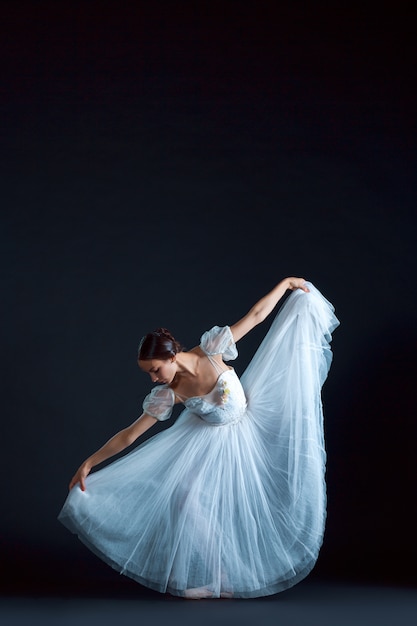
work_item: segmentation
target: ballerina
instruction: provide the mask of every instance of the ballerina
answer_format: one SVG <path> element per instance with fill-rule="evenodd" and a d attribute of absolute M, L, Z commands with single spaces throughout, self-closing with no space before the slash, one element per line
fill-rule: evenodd
<path fill-rule="evenodd" d="M 321 390 L 331 365 L 330 335 L 339 323 L 332 306 L 312 284 L 299 277 L 284 278 L 232 326 L 214 327 L 202 335 L 199 345 L 186 352 L 169 331 L 161 328 L 144 336 L 138 348 L 138 366 L 157 384 L 145 398 L 141 416 L 84 461 L 70 481 L 68 495 L 58 519 L 114 569 L 155 590 L 187 598 L 252 597 L 270 595 L 289 588 L 307 576 L 315 564 L 322 542 L 326 515 L 325 454 Z M 237 357 L 236 343 L 270 314 L 287 291 L 291 291 L 241 378 L 225 363 Z M 101 469 L 91 472 L 94 467 L 130 446 L 156 422 L 170 419 L 174 405 L 180 403 L 185 407 L 173 425 L 138 445 L 134 450 Z"/>

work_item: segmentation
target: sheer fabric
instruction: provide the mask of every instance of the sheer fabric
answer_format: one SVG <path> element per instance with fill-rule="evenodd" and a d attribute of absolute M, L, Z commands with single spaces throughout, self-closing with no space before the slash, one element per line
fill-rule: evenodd
<path fill-rule="evenodd" d="M 185 408 L 172 426 L 144 442 L 122 458 L 89 476 L 85 493 L 76 486 L 70 492 L 58 518 L 99 556 L 118 571 L 155 590 L 181 596 L 230 597 L 248 598 L 273 594 L 292 586 L 305 577 L 315 565 L 322 542 L 326 514 L 325 453 L 321 391 L 332 360 L 330 345 L 332 332 L 339 324 L 332 305 L 308 282 L 310 293 L 297 290 L 289 295 L 240 380 L 232 368 L 221 373 L 209 394 L 185 400 Z M 229 327 L 215 327 L 202 335 L 200 347 L 209 355 L 222 353 L 225 360 L 234 359 L 237 353 Z M 154 388 L 144 401 L 144 409 L 158 419 L 168 419 L 174 402 L 174 394 L 167 386 Z"/>

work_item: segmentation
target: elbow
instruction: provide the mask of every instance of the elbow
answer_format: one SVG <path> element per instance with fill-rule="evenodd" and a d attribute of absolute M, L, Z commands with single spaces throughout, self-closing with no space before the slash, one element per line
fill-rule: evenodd
<path fill-rule="evenodd" d="M 121 439 L 122 441 L 122 445 L 126 448 L 133 444 L 137 437 L 133 431 L 129 428 L 124 431 Z"/>
<path fill-rule="evenodd" d="M 252 311 L 252 320 L 253 326 L 259 325 L 261 323 L 265 320 L 266 316 L 266 314 L 263 308 L 254 308 Z"/>

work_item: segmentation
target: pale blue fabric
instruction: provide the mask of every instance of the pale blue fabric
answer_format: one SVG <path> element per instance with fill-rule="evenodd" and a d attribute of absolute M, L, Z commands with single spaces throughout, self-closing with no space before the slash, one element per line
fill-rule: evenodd
<path fill-rule="evenodd" d="M 164 386 L 154 387 L 150 393 L 145 398 L 143 404 L 143 411 L 160 421 L 165 421 L 170 418 L 175 401 L 175 395 L 172 389 L 165 385 Z"/>
<path fill-rule="evenodd" d="M 326 515 L 325 455 L 321 390 L 332 360 L 330 348 L 331 334 L 339 324 L 332 305 L 309 282 L 310 293 L 297 290 L 288 296 L 240 381 L 233 368 L 222 372 L 209 394 L 184 400 L 185 408 L 173 425 L 144 442 L 122 458 L 89 476 L 85 493 L 77 486 L 70 492 L 59 516 L 60 520 L 97 554 L 118 571 L 153 589 L 181 596 L 189 589 L 202 588 L 202 593 L 214 598 L 224 596 L 247 598 L 273 594 L 292 586 L 305 577 L 315 565 L 322 542 Z M 221 353 L 229 360 L 237 357 L 230 327 L 214 328 L 202 335 L 200 346 L 210 355 Z M 156 387 L 145 400 L 144 409 L 159 419 L 169 418 L 175 395 L 167 386 Z"/>

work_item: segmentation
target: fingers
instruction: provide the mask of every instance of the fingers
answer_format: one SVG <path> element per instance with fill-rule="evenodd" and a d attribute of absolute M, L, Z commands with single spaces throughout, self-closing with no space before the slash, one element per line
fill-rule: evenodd
<path fill-rule="evenodd" d="M 304 278 L 293 278 L 290 283 L 290 287 L 289 288 L 293 291 L 300 289 L 307 293 L 311 292 L 310 291 L 306 284 L 306 282 Z"/>
<path fill-rule="evenodd" d="M 308 287 L 304 278 L 299 278 L 294 281 L 294 289 L 296 289 L 298 288 L 307 293 L 311 292 L 310 291 Z"/>
<path fill-rule="evenodd" d="M 85 476 L 81 475 L 79 477 L 77 473 L 72 479 L 69 484 L 69 492 L 76 484 L 80 483 L 80 488 L 82 491 L 86 491 Z"/>

